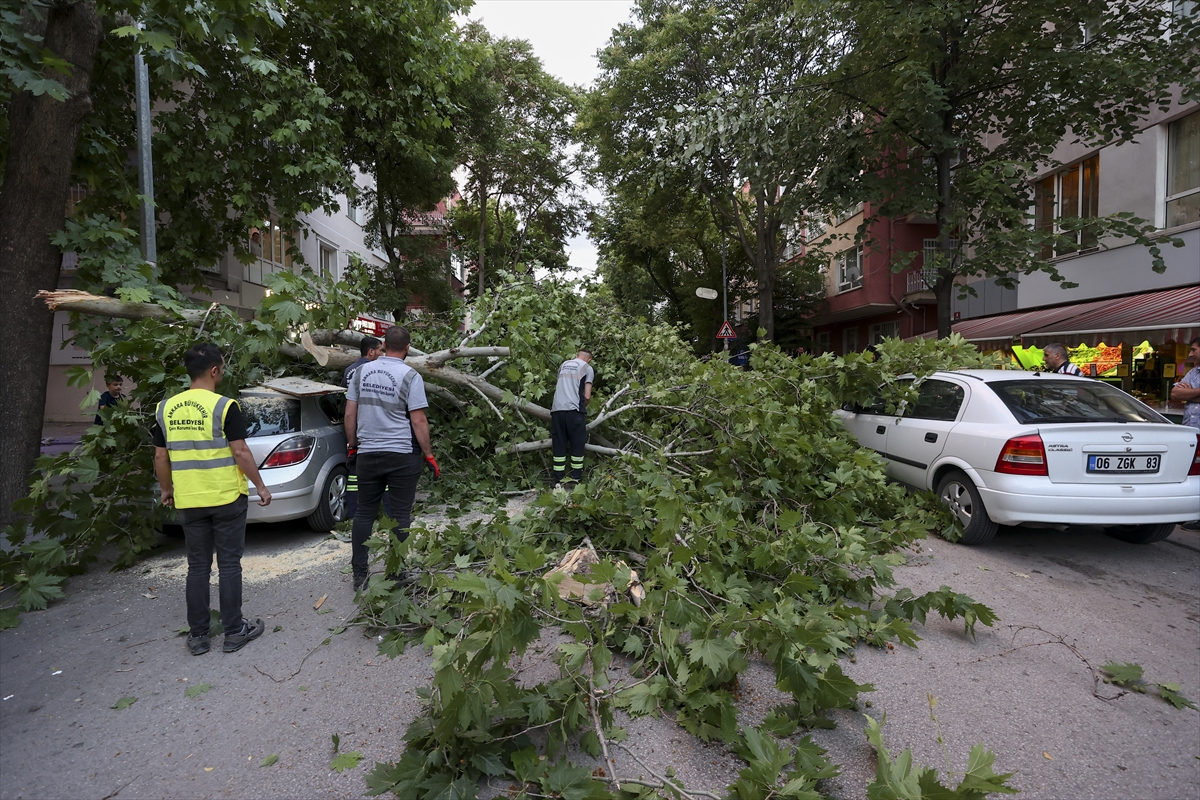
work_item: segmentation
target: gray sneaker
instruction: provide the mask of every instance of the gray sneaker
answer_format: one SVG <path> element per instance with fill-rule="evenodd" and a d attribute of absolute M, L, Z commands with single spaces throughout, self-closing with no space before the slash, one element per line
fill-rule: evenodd
<path fill-rule="evenodd" d="M 261 619 L 256 619 L 252 624 L 244 617 L 241 622 L 241 627 L 239 631 L 233 634 L 225 634 L 223 648 L 223 652 L 230 653 L 238 651 L 248 643 L 262 635 L 265 629 L 265 625 Z"/>

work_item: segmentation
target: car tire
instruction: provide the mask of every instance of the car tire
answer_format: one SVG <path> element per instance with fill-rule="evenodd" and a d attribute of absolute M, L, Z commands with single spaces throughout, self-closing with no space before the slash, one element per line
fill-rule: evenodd
<path fill-rule="evenodd" d="M 977 545 L 986 543 L 994 538 L 999 526 L 989 516 L 976 487 L 966 474 L 958 470 L 951 470 L 940 479 L 936 491 L 939 500 L 946 504 L 963 525 L 964 530 L 959 542 L 966 545 Z"/>
<path fill-rule="evenodd" d="M 347 480 L 348 472 L 343 466 L 337 466 L 331 470 L 325 481 L 317 507 L 307 518 L 308 524 L 315 532 L 330 532 L 343 517 L 345 509 Z"/>
<path fill-rule="evenodd" d="M 1126 542 L 1139 545 L 1153 543 L 1165 540 L 1171 535 L 1176 527 L 1176 523 L 1161 523 L 1112 527 L 1104 529 L 1105 534 L 1113 538 Z"/>

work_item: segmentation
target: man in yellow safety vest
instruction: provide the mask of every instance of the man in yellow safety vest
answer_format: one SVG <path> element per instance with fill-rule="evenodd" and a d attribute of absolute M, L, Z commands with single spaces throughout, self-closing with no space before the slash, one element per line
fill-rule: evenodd
<path fill-rule="evenodd" d="M 192 383 L 190 389 L 158 403 L 154 432 L 155 468 L 163 505 L 175 507 L 185 534 L 188 568 L 185 593 L 189 628 L 188 649 L 195 656 L 210 650 L 210 575 L 215 550 L 219 573 L 219 594 L 225 653 L 235 652 L 264 632 L 262 619 L 251 622 L 242 616 L 242 559 L 248 501 L 247 477 L 256 486 L 260 506 L 269 505 L 271 498 L 245 441 L 247 428 L 238 403 L 215 392 L 224 375 L 224 358 L 218 346 L 208 342 L 195 345 L 184 355 L 184 364 Z"/>

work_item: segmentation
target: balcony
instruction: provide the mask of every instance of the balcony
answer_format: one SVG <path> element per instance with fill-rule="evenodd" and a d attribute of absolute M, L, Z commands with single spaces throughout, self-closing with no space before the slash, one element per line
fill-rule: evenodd
<path fill-rule="evenodd" d="M 908 273 L 906 277 L 906 294 L 910 295 L 915 293 L 926 292 L 932 292 L 938 278 L 937 271 L 932 269 L 928 270 L 921 269 Z"/>

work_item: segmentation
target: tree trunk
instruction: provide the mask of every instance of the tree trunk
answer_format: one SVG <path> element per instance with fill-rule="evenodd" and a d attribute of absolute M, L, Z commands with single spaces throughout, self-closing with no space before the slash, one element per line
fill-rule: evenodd
<path fill-rule="evenodd" d="M 773 294 L 775 278 L 774 248 L 772 240 L 773 232 L 768 219 L 764 190 L 760 190 L 756 199 L 757 208 L 756 231 L 756 273 L 759 297 L 759 328 L 765 329 L 765 340 L 772 341 L 775 337 L 775 326 L 773 302 Z"/>
<path fill-rule="evenodd" d="M 945 338 L 950 335 L 952 327 L 952 300 L 954 272 L 951 268 L 952 263 L 950 243 L 951 235 L 949 215 L 952 199 L 951 161 L 952 153 L 947 150 L 935 154 L 938 185 L 938 196 L 936 216 L 937 236 L 940 261 L 938 268 L 938 280 L 936 286 L 938 338 Z"/>
<path fill-rule="evenodd" d="M 0 465 L 0 527 L 15 520 L 10 505 L 27 493 L 27 481 L 39 452 L 51 346 L 53 315 L 35 297 L 36 291 L 57 289 L 62 253 L 49 240 L 64 224 L 71 182 L 71 175 L 82 118 L 91 110 L 90 81 L 102 29 L 94 1 L 45 6 L 44 47 L 71 66 L 69 76 L 51 75 L 61 81 L 71 96 L 64 102 L 26 92 L 15 94 L 9 108 L 9 150 L 0 196 L 0 308 L 0 340 L 5 344 L 0 388 Z"/>
<path fill-rule="evenodd" d="M 482 297 L 485 290 L 486 232 L 487 211 L 486 207 L 487 195 L 484 178 L 480 177 L 478 191 L 480 220 L 478 244 L 477 264 L 478 274 L 478 288 L 477 297 Z"/>

